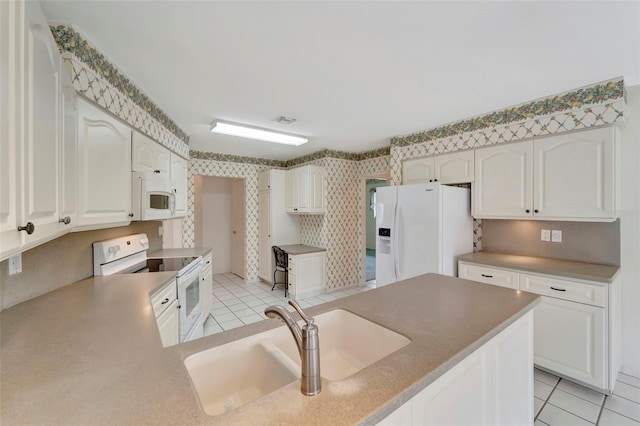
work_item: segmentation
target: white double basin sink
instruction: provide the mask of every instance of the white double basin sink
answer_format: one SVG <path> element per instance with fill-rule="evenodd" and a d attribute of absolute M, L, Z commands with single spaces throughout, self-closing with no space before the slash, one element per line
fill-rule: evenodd
<path fill-rule="evenodd" d="M 301 375 L 301 362 L 298 349 L 289 330 L 283 326 L 191 355 L 184 361 L 204 410 L 208 415 L 220 415 L 246 404 L 300 379 Z M 408 338 L 344 310 L 337 309 L 315 316 L 315 322 L 319 330 L 320 356 L 320 372 L 322 378 L 331 381 L 343 380 L 410 343 Z"/>

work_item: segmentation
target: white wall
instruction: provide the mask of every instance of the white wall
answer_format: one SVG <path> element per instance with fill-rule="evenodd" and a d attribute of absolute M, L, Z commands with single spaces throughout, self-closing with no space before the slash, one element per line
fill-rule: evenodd
<path fill-rule="evenodd" d="M 627 110 L 627 126 L 622 132 L 623 137 L 622 156 L 622 177 L 621 220 L 621 255 L 622 277 L 622 341 L 622 371 L 633 376 L 640 377 L 640 174 L 639 170 L 640 166 L 640 85 L 628 87 Z"/>
<path fill-rule="evenodd" d="M 233 179 L 207 176 L 196 176 L 195 195 L 196 227 L 196 246 L 212 247 L 213 259 L 213 274 L 231 272 L 231 183 Z"/>
<path fill-rule="evenodd" d="M 370 204 L 371 196 L 371 189 L 389 185 L 387 181 L 379 181 L 377 182 L 371 182 L 366 184 L 366 198 L 365 202 L 366 214 L 366 248 L 375 250 L 376 246 L 376 221 L 374 216 L 374 212 L 369 208 Z"/>

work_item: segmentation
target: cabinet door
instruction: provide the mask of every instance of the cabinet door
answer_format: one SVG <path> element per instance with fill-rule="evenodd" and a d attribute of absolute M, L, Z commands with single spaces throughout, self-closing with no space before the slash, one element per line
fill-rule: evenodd
<path fill-rule="evenodd" d="M 77 128 L 77 96 L 72 84 L 71 79 L 63 64 L 61 67 L 62 87 L 62 100 L 61 104 L 62 108 L 61 157 L 61 176 L 60 213 L 62 224 L 66 229 L 70 229 L 75 225 L 77 214 Z"/>
<path fill-rule="evenodd" d="M 529 217 L 533 216 L 532 201 L 532 173 L 533 167 L 532 142 L 525 142 L 501 145 L 475 150 L 475 180 L 472 191 L 473 199 L 473 216 L 479 218 L 498 218 L 503 217 L 514 218 Z"/>
<path fill-rule="evenodd" d="M 297 169 L 287 170 L 285 176 L 285 184 L 286 190 L 285 195 L 286 211 L 293 213 L 297 207 L 298 184 L 297 177 Z"/>
<path fill-rule="evenodd" d="M 474 182 L 474 150 L 468 150 L 466 151 L 434 157 L 434 180 L 444 184 L 456 184 Z"/>
<path fill-rule="evenodd" d="M 325 210 L 325 177 L 324 168 L 320 167 L 310 167 L 309 186 L 309 207 L 308 211 L 311 213 L 323 213 Z"/>
<path fill-rule="evenodd" d="M 184 217 L 187 213 L 187 199 L 188 177 L 188 161 L 173 153 L 170 156 L 171 160 L 170 171 L 172 186 L 174 190 L 175 198 L 175 205 L 173 217 Z"/>
<path fill-rule="evenodd" d="M 271 170 L 265 170 L 263 171 L 258 173 L 258 189 L 259 191 L 263 191 L 271 189 Z"/>
<path fill-rule="evenodd" d="M 533 141 L 534 165 L 534 202 L 535 216 L 547 218 L 581 218 L 607 220 L 614 220 L 614 150 L 613 129 L 609 127 L 601 129 L 584 131 L 541 139 Z"/>
<path fill-rule="evenodd" d="M 131 129 L 105 113 L 101 110 L 85 101 L 80 101 L 79 106 L 78 156 L 79 177 L 78 182 L 78 224 L 84 229 L 121 225 L 130 223 L 131 200 Z"/>
<path fill-rule="evenodd" d="M 259 205 L 258 228 L 259 240 L 259 277 L 268 282 L 272 282 L 272 263 L 273 253 L 271 247 L 271 191 L 259 191 Z"/>
<path fill-rule="evenodd" d="M 296 170 L 296 182 L 297 182 L 295 190 L 296 195 L 295 199 L 297 202 L 295 207 L 294 205 L 294 210 L 301 212 L 309 210 L 309 190 L 310 172 L 309 167 L 301 167 Z"/>
<path fill-rule="evenodd" d="M 19 60 L 19 42 L 23 36 L 19 8 L 24 7 L 24 3 L 0 1 L 0 102 L 2 109 L 0 117 L 0 261 L 18 251 L 23 244 L 25 233 L 16 231 L 20 224 L 19 207 L 21 203 L 21 191 L 19 175 L 21 170 L 20 161 L 20 156 L 22 132 L 19 124 L 22 116 L 21 111 L 22 93 L 21 88 L 18 84 L 19 78 L 22 74 L 22 66 Z"/>
<path fill-rule="evenodd" d="M 434 161 L 432 157 L 427 158 L 421 158 L 403 161 L 402 166 L 402 183 L 405 184 L 424 183 L 433 180 L 435 174 L 434 171 Z"/>
<path fill-rule="evenodd" d="M 155 173 L 160 174 L 168 178 L 170 174 L 170 168 L 171 154 L 169 150 L 146 136 L 138 132 L 133 132 L 132 145 L 132 171 Z"/>
<path fill-rule="evenodd" d="M 596 307 L 542 296 L 542 302 L 535 307 L 534 344 L 534 360 L 535 364 L 548 369 L 602 389 L 606 389 L 605 374 L 606 357 L 605 344 L 605 308 Z"/>
<path fill-rule="evenodd" d="M 63 229 L 59 222 L 60 176 L 60 56 L 47 22 L 38 2 L 25 2 L 24 54 L 24 97 L 23 114 L 24 122 L 22 190 L 24 197 L 22 201 L 22 223 L 32 222 L 35 226 L 35 233 L 25 236 L 25 243 L 29 244 L 50 239 L 57 235 Z"/>
<path fill-rule="evenodd" d="M 178 344 L 179 342 L 179 312 L 178 305 L 179 301 L 176 299 L 157 319 L 157 324 L 163 345 L 165 347 Z"/>

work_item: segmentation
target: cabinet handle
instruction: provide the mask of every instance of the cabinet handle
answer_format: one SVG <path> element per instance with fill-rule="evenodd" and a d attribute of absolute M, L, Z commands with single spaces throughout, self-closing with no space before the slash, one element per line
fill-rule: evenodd
<path fill-rule="evenodd" d="M 20 231 L 26 231 L 28 235 L 34 234 L 33 233 L 35 229 L 35 225 L 31 222 L 29 222 L 24 226 L 18 226 L 17 230 Z"/>
<path fill-rule="evenodd" d="M 166 298 L 160 303 L 164 305 L 165 304 L 169 302 L 169 300 L 170 299 Z"/>
<path fill-rule="evenodd" d="M 566 290 L 567 289 L 556 288 L 552 286 L 549 288 L 555 291 L 565 292 Z"/>
<path fill-rule="evenodd" d="M 438 179 L 434 179 L 434 182 L 438 182 Z"/>
<path fill-rule="evenodd" d="M 299 209 L 295 208 L 292 210 L 296 211 Z"/>
<path fill-rule="evenodd" d="M 127 216 L 129 217 L 133 217 L 134 215 L 135 214 L 131 213 Z"/>
<path fill-rule="evenodd" d="M 64 218 L 59 219 L 59 222 L 64 224 L 67 225 L 71 223 L 71 218 L 69 216 L 65 216 Z"/>
<path fill-rule="evenodd" d="M 539 213 L 539 211 L 540 210 L 536 209 L 535 208 L 534 213 Z"/>
<path fill-rule="evenodd" d="M 493 275 L 491 275 L 481 274 L 482 277 L 491 278 L 493 278 Z"/>
<path fill-rule="evenodd" d="M 528 209 L 525 210 L 526 213 L 530 213 L 530 210 Z"/>
<path fill-rule="evenodd" d="M 155 174 L 160 174 L 160 170 L 157 170 L 157 169 L 152 172 Z"/>
<path fill-rule="evenodd" d="M 429 179 L 429 182 L 433 182 L 433 179 Z"/>

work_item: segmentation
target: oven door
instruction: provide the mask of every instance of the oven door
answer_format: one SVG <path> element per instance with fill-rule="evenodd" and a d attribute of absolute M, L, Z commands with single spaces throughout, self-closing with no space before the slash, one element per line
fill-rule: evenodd
<path fill-rule="evenodd" d="M 202 302 L 200 298 L 200 278 L 202 271 L 202 262 L 199 260 L 189 264 L 187 272 L 181 272 L 177 278 L 177 289 L 180 306 L 180 342 L 187 341 L 189 336 L 197 336 L 199 333 L 193 333 L 194 326 L 202 328 L 203 324 L 201 319 L 202 309 Z"/>

